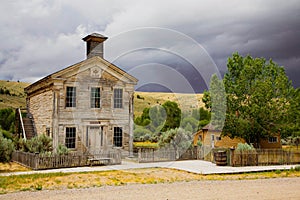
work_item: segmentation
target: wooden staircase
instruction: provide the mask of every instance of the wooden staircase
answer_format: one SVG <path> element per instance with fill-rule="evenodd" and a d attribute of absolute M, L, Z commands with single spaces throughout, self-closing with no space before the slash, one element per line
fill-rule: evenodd
<path fill-rule="evenodd" d="M 16 109 L 16 134 L 18 134 L 20 138 L 29 139 L 30 139 L 37 135 L 36 132 L 34 124 L 34 119 L 33 121 L 32 115 L 25 110 L 23 108 L 22 112 L 21 109 Z"/>
<path fill-rule="evenodd" d="M 26 135 L 26 139 L 28 139 L 28 140 L 32 138 L 36 135 L 35 133 L 33 124 L 32 119 L 31 119 L 28 117 L 23 117 L 23 122 Z"/>

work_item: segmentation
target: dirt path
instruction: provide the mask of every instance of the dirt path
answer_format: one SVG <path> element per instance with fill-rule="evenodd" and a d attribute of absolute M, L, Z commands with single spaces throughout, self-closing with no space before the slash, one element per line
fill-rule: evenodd
<path fill-rule="evenodd" d="M 182 199 L 260 199 L 300 199 L 300 192 L 299 188 L 300 182 L 300 178 L 277 178 L 275 179 L 240 180 L 236 181 L 229 180 L 223 181 L 203 181 L 181 182 L 166 184 L 142 184 L 119 186 L 109 186 L 96 188 L 56 190 L 50 191 L 28 192 L 23 192 L 0 195 L 0 199 L 12 199 L 33 200 L 37 199 L 50 200 L 62 200 L 71 199 L 75 200 L 90 199 L 101 199 L 105 200 L 122 199 L 138 200 L 141 199 L 146 200 L 161 199 L 165 200 Z"/>

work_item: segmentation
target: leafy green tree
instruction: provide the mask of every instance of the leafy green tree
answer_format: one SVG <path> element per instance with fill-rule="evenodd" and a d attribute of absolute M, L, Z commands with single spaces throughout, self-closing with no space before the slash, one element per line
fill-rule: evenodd
<path fill-rule="evenodd" d="M 286 122 L 287 120 L 286 126 L 285 128 L 281 130 L 281 131 L 283 138 L 289 137 L 296 138 L 300 137 L 300 88 L 298 88 L 292 91 L 292 97 L 291 97 L 289 109 L 286 116 L 287 117 Z"/>
<path fill-rule="evenodd" d="M 3 137 L 2 133 L 0 133 L 0 162 L 3 163 L 9 162 L 11 159 L 12 154 L 14 150 L 14 145 L 12 141 L 13 140 L 8 139 Z"/>
<path fill-rule="evenodd" d="M 150 124 L 151 121 L 150 120 L 149 112 L 150 108 L 144 108 L 143 111 L 142 115 L 139 117 L 138 117 L 134 120 L 135 124 L 139 125 L 140 126 L 148 126 L 146 125 Z"/>
<path fill-rule="evenodd" d="M 168 131 L 166 130 L 174 129 L 180 126 L 181 118 L 181 110 L 176 102 L 168 101 L 167 101 L 162 105 L 166 112 L 167 117 L 163 128 L 162 129 L 163 132 Z"/>
<path fill-rule="evenodd" d="M 171 129 L 163 133 L 160 138 L 159 142 L 159 146 L 164 147 L 172 147 L 176 152 L 176 157 L 179 158 L 181 153 L 181 152 L 185 152 L 187 149 L 191 147 L 192 141 L 192 133 L 183 129 L 184 128 L 174 128 L 176 129 Z"/>
<path fill-rule="evenodd" d="M 192 117 L 187 117 L 183 118 L 183 119 L 181 123 L 181 127 L 182 127 L 186 130 L 187 130 L 191 132 L 196 132 L 198 129 L 198 125 L 199 121 Z"/>
<path fill-rule="evenodd" d="M 155 127 L 161 127 L 161 125 L 163 125 L 166 119 L 167 115 L 166 111 L 165 111 L 164 107 L 163 107 L 159 105 L 154 105 L 156 106 L 151 107 L 149 111 L 149 115 L 151 122 L 151 124 Z"/>
<path fill-rule="evenodd" d="M 294 90 L 286 75 L 283 67 L 279 67 L 276 63 L 271 60 L 268 62 L 263 58 L 253 58 L 250 56 L 243 57 L 236 53 L 231 57 L 229 58 L 227 63 L 228 71 L 224 77 L 224 83 L 227 95 L 227 108 L 225 125 L 223 131 L 225 135 L 242 137 L 249 143 L 254 143 L 257 147 L 261 138 L 265 138 L 271 135 L 281 133 L 286 128 L 287 120 L 287 111 L 290 109 L 291 95 Z"/>
<path fill-rule="evenodd" d="M 218 130 L 222 130 L 223 126 L 224 126 L 226 109 L 226 94 L 224 86 L 222 80 L 219 80 L 216 74 L 214 74 L 211 79 L 210 84 L 210 92 L 209 90 L 210 95 L 210 99 L 211 109 L 210 107 L 211 113 L 211 124 Z"/>
<path fill-rule="evenodd" d="M 2 129 L 8 131 L 13 132 L 15 119 L 15 114 L 14 110 L 10 108 L 5 108 L 7 109 L 1 109 L 0 112 L 0 125 Z"/>
<path fill-rule="evenodd" d="M 205 90 L 203 94 L 202 101 L 205 105 L 205 109 L 206 108 L 210 110 L 212 106 L 211 103 L 211 99 L 210 92 Z"/>

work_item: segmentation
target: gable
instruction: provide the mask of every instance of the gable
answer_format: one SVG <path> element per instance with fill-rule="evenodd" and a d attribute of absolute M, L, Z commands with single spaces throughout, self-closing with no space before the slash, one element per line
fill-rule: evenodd
<path fill-rule="evenodd" d="M 59 80 L 64 81 L 72 79 L 81 78 L 87 78 L 109 80 L 114 82 L 119 81 L 129 84 L 136 85 L 138 80 L 134 77 L 124 71 L 116 66 L 101 58 L 97 56 L 91 58 L 80 62 L 63 69 L 52 74 L 36 82 L 25 88 L 25 93 L 32 93 L 42 88 L 46 88 L 53 84 L 54 80 Z"/>
<path fill-rule="evenodd" d="M 123 82 L 134 84 L 137 84 L 137 79 L 114 65 L 103 59 L 95 56 L 91 58 L 71 66 L 55 73 L 50 76 L 54 79 L 67 79 L 71 77 L 78 76 L 82 73 L 88 71 L 89 74 L 91 78 L 100 78 L 104 75 L 107 79 L 109 77 L 110 79 L 115 80 L 119 80 Z"/>

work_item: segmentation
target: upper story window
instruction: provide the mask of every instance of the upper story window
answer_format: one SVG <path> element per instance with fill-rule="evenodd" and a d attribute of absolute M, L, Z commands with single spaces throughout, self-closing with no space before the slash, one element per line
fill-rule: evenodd
<path fill-rule="evenodd" d="M 66 107 L 76 107 L 76 87 L 67 87 L 66 90 Z"/>
<path fill-rule="evenodd" d="M 114 108 L 122 108 L 123 106 L 123 89 L 114 89 Z"/>
<path fill-rule="evenodd" d="M 91 88 L 91 108 L 100 108 L 100 88 Z"/>

